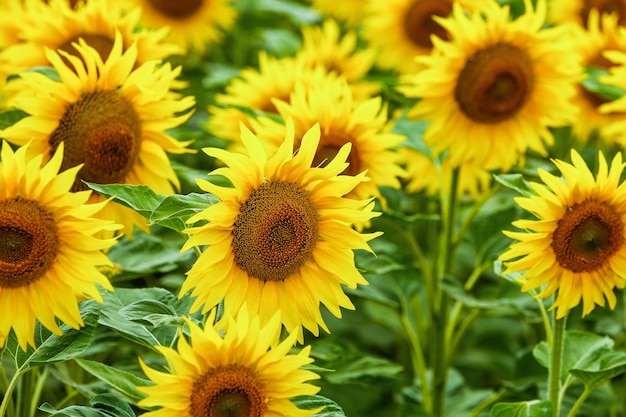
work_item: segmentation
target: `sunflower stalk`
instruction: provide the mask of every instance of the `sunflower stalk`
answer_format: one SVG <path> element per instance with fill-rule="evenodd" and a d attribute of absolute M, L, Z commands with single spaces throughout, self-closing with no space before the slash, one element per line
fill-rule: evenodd
<path fill-rule="evenodd" d="M 560 417 L 560 409 L 562 397 L 561 384 L 561 371 L 563 360 L 563 354 L 567 316 L 557 320 L 555 312 L 555 314 L 550 350 L 550 364 L 548 380 L 548 397 L 553 406 L 553 417 Z"/>
<path fill-rule="evenodd" d="M 441 186 L 441 193 L 442 233 L 437 278 L 434 282 L 436 286 L 435 291 L 435 298 L 432 305 L 433 313 L 431 355 L 431 364 L 433 371 L 433 416 L 438 417 L 445 415 L 445 403 L 449 357 L 450 340 L 447 339 L 447 332 L 449 316 L 449 295 L 441 288 L 440 280 L 454 273 L 455 243 L 455 228 L 457 221 L 459 168 L 454 168 L 448 190 Z"/>

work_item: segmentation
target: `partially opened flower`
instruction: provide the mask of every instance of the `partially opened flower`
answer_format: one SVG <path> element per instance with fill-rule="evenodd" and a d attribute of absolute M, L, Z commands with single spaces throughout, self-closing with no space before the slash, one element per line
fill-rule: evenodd
<path fill-rule="evenodd" d="M 117 0 L 126 7 L 139 7 L 142 11 L 141 22 L 146 26 L 153 28 L 160 28 L 167 27 L 170 32 L 168 39 L 186 49 L 192 49 L 199 52 L 205 51 L 210 45 L 220 41 L 223 36 L 223 31 L 230 29 L 237 17 L 237 10 L 233 5 L 231 0 L 186 0 L 182 1 L 162 0 Z"/>
<path fill-rule="evenodd" d="M 76 330 L 83 324 L 77 301 L 91 298 L 102 301 L 97 285 L 109 290 L 113 289 L 106 277 L 98 270 L 99 266 L 112 265 L 102 251 L 112 246 L 115 240 L 95 237 L 99 232 L 115 230 L 120 227 L 110 222 L 93 217 L 107 203 L 87 204 L 91 191 L 70 192 L 79 167 L 75 167 L 58 174 L 62 164 L 63 150 L 62 144 L 47 164 L 43 164 L 43 155 L 29 158 L 27 145 L 14 152 L 7 142 L 2 143 L 0 173 L 0 347 L 4 344 L 12 328 L 20 346 L 25 351 L 28 345 L 35 347 L 34 334 L 37 320 L 48 329 L 57 334 L 62 334 L 55 317 Z"/>
<path fill-rule="evenodd" d="M 408 97 L 422 98 L 409 113 L 409 117 L 430 120 L 423 139 L 437 154 L 447 151 L 453 167 L 469 162 L 488 169 L 509 169 L 529 149 L 545 155 L 544 142 L 550 144 L 554 140 L 548 127 L 567 125 L 576 114 L 576 107 L 569 102 L 575 92 L 574 83 L 583 76 L 577 54 L 572 53 L 571 46 L 558 28 L 544 28 L 546 0 L 539 0 L 535 11 L 529 0 L 525 0 L 526 12 L 516 20 L 512 20 L 508 6 L 499 6 L 495 0 L 491 0 L 480 13 L 469 14 L 456 4 L 452 15 L 448 18 L 435 20 L 448 32 L 449 41 L 435 39 L 433 54 L 417 58 L 425 69 L 405 78 L 406 85 L 402 90 Z"/>
<path fill-rule="evenodd" d="M 134 44 L 123 52 L 121 36 L 118 35 L 108 58 L 104 61 L 98 52 L 82 42 L 75 46 L 81 58 L 62 52 L 47 51 L 47 57 L 60 77 L 60 81 L 53 80 L 40 73 L 32 72 L 22 74 L 23 87 L 14 99 L 15 106 L 31 115 L 0 132 L 0 136 L 19 146 L 32 141 L 29 151 L 34 154 L 43 154 L 47 158 L 64 142 L 63 170 L 83 163 L 71 191 L 87 189 L 83 181 L 104 184 L 116 183 L 145 184 L 161 194 L 171 194 L 179 183 L 166 153 L 185 153 L 187 143 L 178 141 L 166 134 L 165 130 L 175 127 L 187 120 L 194 102 L 192 97 L 179 98 L 172 95 L 169 88 L 181 70 L 152 60 L 135 68 L 137 49 Z M 125 226 L 125 232 L 131 235 L 133 224 L 147 230 L 144 218 L 136 212 L 112 203 L 101 215 L 109 216 Z M 98 194 L 94 194 L 92 200 L 104 199 Z"/>
<path fill-rule="evenodd" d="M 296 332 L 279 343 L 275 340 L 280 326 L 279 312 L 275 314 L 267 324 L 261 324 L 258 317 L 250 319 L 245 307 L 238 315 L 227 316 L 218 323 L 218 329 L 207 323 L 203 329 L 187 319 L 190 332 L 189 341 L 181 335 L 176 349 L 168 347 L 156 347 L 170 363 L 167 372 L 157 371 L 140 362 L 145 373 L 154 382 L 155 386 L 137 387 L 149 396 L 138 403 L 144 407 L 161 407 L 160 409 L 142 414 L 147 417 L 304 417 L 315 415 L 320 410 L 301 410 L 289 400 L 295 396 L 315 394 L 320 389 L 307 382 L 319 378 L 317 374 L 300 368 L 312 362 L 309 357 L 310 345 L 295 354 L 288 353 L 295 343 Z M 220 331 L 222 327 L 226 328 L 224 334 Z"/>
<path fill-rule="evenodd" d="M 516 202 L 523 208 L 536 216 L 538 220 L 519 220 L 512 223 L 524 232 L 503 232 L 517 241 L 499 258 L 505 261 L 506 272 L 524 272 L 520 279 L 523 284 L 522 291 L 540 289 L 538 296 L 544 298 L 556 293 L 556 298 L 552 307 L 556 309 L 557 318 L 561 318 L 582 302 L 583 306 L 583 316 L 589 314 L 597 305 L 604 306 L 606 299 L 610 308 L 614 308 L 616 304 L 615 288 L 623 289 L 626 283 L 626 250 L 625 239 L 626 209 L 626 183 L 620 182 L 624 167 L 621 153 L 617 153 L 609 168 L 602 153 L 599 153 L 599 166 L 596 179 L 579 154 L 572 149 L 572 164 L 557 160 L 553 162 L 563 174 L 560 178 L 540 169 L 539 174 L 544 184 L 532 183 L 536 196 L 516 198 Z"/>
<path fill-rule="evenodd" d="M 212 172 L 229 179 L 234 188 L 221 187 L 204 180 L 198 180 L 199 186 L 222 200 L 193 217 L 190 222 L 207 221 L 204 225 L 188 229 L 190 236 L 182 250 L 197 246 L 209 245 L 194 264 L 181 288 L 181 296 L 189 290 L 195 299 L 192 309 L 207 311 L 223 300 L 225 311 L 236 311 L 246 302 L 251 313 L 260 317 L 262 323 L 268 322 L 276 310 L 281 310 L 283 323 L 288 330 L 298 328 L 302 341 L 302 325 L 317 335 L 319 325 L 328 331 L 320 313 L 320 303 L 325 305 L 333 315 L 341 317 L 340 307 L 354 309 L 353 305 L 342 289 L 342 284 L 351 288 L 367 283 L 355 266 L 353 251 L 357 249 L 370 250 L 367 241 L 379 234 L 360 234 L 351 227 L 352 223 L 364 222 L 379 214 L 372 212 L 374 202 L 349 199 L 344 197 L 365 180 L 365 172 L 351 177 L 338 175 L 348 167 L 346 161 L 351 145 L 346 143 L 324 167 L 317 167 L 313 163 L 320 139 L 319 125 L 313 126 L 304 136 L 296 153 L 293 125 L 289 128 L 282 144 L 272 156 L 268 157 L 259 140 L 243 126 L 242 138 L 246 154 L 233 153 L 219 148 L 206 148 L 205 153 L 221 160 L 227 166 Z"/>

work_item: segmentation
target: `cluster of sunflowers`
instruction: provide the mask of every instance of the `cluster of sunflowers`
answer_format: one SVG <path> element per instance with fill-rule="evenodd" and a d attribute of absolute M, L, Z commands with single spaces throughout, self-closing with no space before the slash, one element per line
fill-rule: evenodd
<path fill-rule="evenodd" d="M 332 381 L 385 380 L 390 388 L 374 390 L 382 398 L 347 400 L 346 410 L 372 416 L 613 416 L 626 414 L 620 395 L 586 414 L 585 402 L 601 385 L 623 390 L 626 357 L 618 338 L 625 324 L 618 290 L 626 285 L 626 190 L 622 152 L 626 139 L 626 1 L 497 0 L 182 0 L 0 0 L 0 347 L 0 417 L 71 416 L 248 417 L 346 416 L 333 397 Z M 523 322 L 539 342 L 524 359 L 546 367 L 528 384 L 479 384 L 455 398 L 454 386 L 473 377 L 461 350 L 480 321 L 491 316 Z M 606 303 L 617 331 L 590 329 L 580 317 L 574 330 L 565 330 L 570 309 L 588 317 Z M 325 343 L 337 327 L 340 336 L 359 338 L 370 347 L 338 361 L 340 344 Z M 376 342 L 346 330 L 352 322 L 384 337 Z M 344 325 L 340 319 L 345 311 L 356 311 Z M 367 349 L 387 354 L 360 356 Z M 529 348 L 524 335 L 515 346 Z"/>

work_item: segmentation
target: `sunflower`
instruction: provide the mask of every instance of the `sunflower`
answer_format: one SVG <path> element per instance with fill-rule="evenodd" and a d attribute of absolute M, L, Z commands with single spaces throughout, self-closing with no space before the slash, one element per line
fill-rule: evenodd
<path fill-rule="evenodd" d="M 552 23 L 557 24 L 573 23 L 583 27 L 587 26 L 592 11 L 595 10 L 601 15 L 608 13 L 615 14 L 620 26 L 626 25 L 626 0 L 549 0 L 548 20 Z"/>
<path fill-rule="evenodd" d="M 230 29 L 237 18 L 237 11 L 233 6 L 231 0 L 186 0 L 182 1 L 160 0 L 118 0 L 127 7 L 139 7 L 142 11 L 141 21 L 146 26 L 154 28 L 168 27 L 170 31 L 169 39 L 187 50 L 191 48 L 202 53 L 208 46 L 221 40 L 224 31 Z"/>
<path fill-rule="evenodd" d="M 113 290 L 106 277 L 98 270 L 97 266 L 112 265 L 101 251 L 110 248 L 116 241 L 95 237 L 98 232 L 116 230 L 118 226 L 109 221 L 101 220 L 92 217 L 107 203 L 87 204 L 91 191 L 70 192 L 79 166 L 57 174 L 62 166 L 63 148 L 62 144 L 49 161 L 42 166 L 44 156 L 28 157 L 28 144 L 14 152 L 7 143 L 3 142 L 1 152 L 0 175 L 0 346 L 4 344 L 12 328 L 20 346 L 25 351 L 28 345 L 35 347 L 34 334 L 37 320 L 50 331 L 61 335 L 61 330 L 56 321 L 55 316 L 72 328 L 78 329 L 83 324 L 78 307 L 78 300 L 91 297 L 101 303 L 102 299 L 96 284 L 108 290 Z"/>
<path fill-rule="evenodd" d="M 600 17 L 598 11 L 594 9 L 589 14 L 589 21 L 586 30 L 579 29 L 575 31 L 576 39 L 576 52 L 581 54 L 583 66 L 604 69 L 610 69 L 614 64 L 602 55 L 606 50 L 614 50 L 626 52 L 626 32 L 618 25 L 617 14 L 605 14 Z M 601 132 L 605 127 L 624 119 L 624 113 L 605 114 L 600 111 L 600 107 L 609 101 L 579 85 L 574 102 L 580 110 L 580 115 L 572 123 L 573 132 L 579 140 L 586 141 L 592 134 Z M 611 138 L 601 137 L 606 140 Z"/>
<path fill-rule="evenodd" d="M 620 98 L 600 105 L 599 111 L 607 117 L 607 123 L 600 131 L 601 136 L 612 142 L 616 142 L 622 146 L 626 146 L 626 133 L 624 130 L 626 127 L 626 120 L 624 116 L 626 112 L 626 95 L 622 95 Z M 605 52 L 604 56 L 614 65 L 609 67 L 610 75 L 600 78 L 600 81 L 610 86 L 617 87 L 622 90 L 626 89 L 626 82 L 623 80 L 626 75 L 626 51 L 618 50 Z"/>
<path fill-rule="evenodd" d="M 569 101 L 575 93 L 574 83 L 581 78 L 582 72 L 577 56 L 558 28 L 543 29 L 546 7 L 545 0 L 538 0 L 536 11 L 532 9 L 531 0 L 525 0 L 526 13 L 512 22 L 508 6 L 500 7 L 494 0 L 481 13 L 467 14 L 459 5 L 455 5 L 453 14 L 449 18 L 437 20 L 450 36 L 450 41 L 435 40 L 435 47 L 431 55 L 417 58 L 424 68 L 420 73 L 406 77 L 402 90 L 407 96 L 422 98 L 409 112 L 409 117 L 431 120 L 423 139 L 437 154 L 448 150 L 452 166 L 470 162 L 488 169 L 509 169 L 528 148 L 545 155 L 543 142 L 552 143 L 553 137 L 547 127 L 567 124 L 575 116 L 576 108 Z"/>
<path fill-rule="evenodd" d="M 564 177 L 560 178 L 540 169 L 538 174 L 546 186 L 536 183 L 531 184 L 538 195 L 529 197 L 519 197 L 515 200 L 522 208 L 534 214 L 540 220 L 518 220 L 512 224 L 526 232 L 503 232 L 517 241 L 499 258 L 505 261 L 506 273 L 524 271 L 520 279 L 523 284 L 522 292 L 545 286 L 538 296 L 544 298 L 558 292 L 552 308 L 557 308 L 557 318 L 562 318 L 571 309 L 583 302 L 583 316 L 588 314 L 598 305 L 604 306 L 606 298 L 611 309 L 615 308 L 616 300 L 613 288 L 623 288 L 626 282 L 626 257 L 625 232 L 626 210 L 626 184 L 619 182 L 624 168 L 621 152 L 615 156 L 609 168 L 603 154 L 599 151 L 599 167 L 596 179 L 576 150 L 571 150 L 572 165 L 559 160 L 553 161 Z"/>
<path fill-rule="evenodd" d="M 123 52 L 122 37 L 118 35 L 107 60 L 103 61 L 97 51 L 82 42 L 75 46 L 81 58 L 62 52 L 47 51 L 47 57 L 61 79 L 60 83 L 36 72 L 22 74 L 23 86 L 14 100 L 16 106 L 30 115 L 0 132 L 0 136 L 19 146 L 33 140 L 29 149 L 35 154 L 51 155 L 61 143 L 65 143 L 64 169 L 84 163 L 71 190 L 75 191 L 87 189 L 83 181 L 103 184 L 116 183 L 145 184 L 161 194 L 171 194 L 179 183 L 165 152 L 184 153 L 187 143 L 179 142 L 163 132 L 185 121 L 191 113 L 180 115 L 194 105 L 192 97 L 177 99 L 170 94 L 169 87 L 181 70 L 156 61 L 150 61 L 135 68 L 137 49 L 135 43 Z M 147 230 L 143 217 L 136 212 L 113 203 L 108 209 L 114 219 L 125 226 L 125 232 L 131 237 L 133 224 Z M 99 194 L 93 194 L 92 201 L 103 199 Z"/>
<path fill-rule="evenodd" d="M 406 174 L 403 178 L 405 181 L 404 189 L 409 193 L 413 193 L 423 191 L 429 195 L 435 195 L 441 188 L 442 181 L 444 185 L 444 189 L 449 189 L 448 185 L 452 177 L 452 170 L 448 160 L 441 161 L 440 166 L 430 157 L 414 149 L 402 146 L 398 150 L 401 165 L 405 167 Z M 458 193 L 461 195 L 468 194 L 473 197 L 477 197 L 489 189 L 491 182 L 491 173 L 479 166 L 470 163 L 459 166 Z"/>
<path fill-rule="evenodd" d="M 349 165 L 342 174 L 354 176 L 365 170 L 370 181 L 360 183 L 349 195 L 354 198 L 363 199 L 374 196 L 381 198 L 378 186 L 401 187 L 398 177 L 406 175 L 399 165 L 399 156 L 393 149 L 405 140 L 404 136 L 390 132 L 386 108 L 379 97 L 360 102 L 353 98 L 353 91 L 344 79 L 329 79 L 319 85 L 306 87 L 299 83 L 287 102 L 276 99 L 272 102 L 284 120 L 293 119 L 296 137 L 301 137 L 314 125 L 319 124 L 321 132 L 320 141 L 313 160 L 313 166 L 322 166 L 332 160 L 342 146 L 347 143 L 351 143 L 351 149 L 348 159 Z M 253 124 L 254 130 L 271 154 L 284 140 L 287 126 L 269 118 L 262 118 Z M 296 148 L 300 147 L 296 141 Z"/>
<path fill-rule="evenodd" d="M 340 1 L 332 0 L 312 0 L 311 8 L 319 11 L 328 17 L 336 19 L 347 24 L 351 27 L 359 27 L 366 12 L 368 2 L 365 2 L 361 0 L 344 0 Z"/>
<path fill-rule="evenodd" d="M 89 45 L 99 52 L 103 60 L 107 58 L 113 46 L 117 32 L 121 33 L 124 50 L 135 44 L 137 49 L 137 65 L 152 60 L 160 60 L 175 54 L 181 54 L 183 49 L 174 44 L 163 41 L 168 34 L 167 29 L 151 30 L 145 28 L 137 29 L 140 13 L 138 8 L 126 12 L 119 6 L 106 0 L 90 0 L 86 3 L 80 3 L 75 9 L 65 0 L 52 0 L 45 2 L 38 0 L 27 0 L 24 4 L 18 34 L 20 41 L 9 46 L 0 53 L 0 75 L 3 80 L 9 75 L 34 67 L 50 65 L 46 55 L 46 49 L 59 50 L 81 57 L 73 45 L 81 38 Z M 13 89 L 20 89 L 19 85 Z"/>
<path fill-rule="evenodd" d="M 276 114 L 276 110 L 272 102 L 273 98 L 287 100 L 298 82 L 308 85 L 316 85 L 322 83 L 325 78 L 337 78 L 336 74 L 329 74 L 324 66 L 318 65 L 312 68 L 306 63 L 303 56 L 282 58 L 270 57 L 264 52 L 260 52 L 258 68 L 251 67 L 243 69 L 237 78 L 234 78 L 226 88 L 224 93 L 216 96 L 216 105 L 209 106 L 208 130 L 217 137 L 230 141 L 234 150 L 240 149 L 240 123 L 244 123 L 246 127 L 251 128 L 250 120 L 254 119 L 253 111 L 258 111 Z M 247 113 L 244 109 L 250 109 Z"/>
<path fill-rule="evenodd" d="M 378 84 L 363 81 L 363 77 L 369 72 L 373 65 L 375 58 L 375 50 L 370 48 L 362 49 L 357 48 L 358 38 L 356 32 L 352 31 L 342 34 L 338 23 L 333 20 L 325 20 L 321 26 L 317 25 L 306 26 L 302 29 L 303 41 L 303 46 L 298 52 L 304 61 L 306 66 L 313 68 L 320 64 L 329 71 L 333 71 L 350 82 L 357 94 L 362 97 L 372 96 L 378 88 Z"/>
<path fill-rule="evenodd" d="M 167 373 L 155 370 L 140 362 L 145 373 L 156 385 L 137 388 L 149 396 L 139 402 L 138 406 L 163 408 L 142 414 L 147 417 L 264 416 L 287 417 L 305 417 L 315 415 L 319 410 L 301 410 L 288 399 L 296 396 L 316 394 L 319 388 L 306 382 L 320 377 L 316 374 L 300 368 L 312 362 L 309 345 L 295 354 L 288 354 L 295 341 L 295 332 L 280 343 L 276 343 L 276 329 L 280 329 L 279 312 L 266 324 L 262 324 L 257 317 L 250 319 L 245 308 L 236 315 L 228 315 L 217 323 L 217 328 L 207 324 L 203 330 L 190 320 L 186 320 L 190 333 L 189 342 L 181 335 L 176 349 L 160 346 L 156 348 L 167 359 L 170 368 Z M 226 327 L 225 333 L 221 331 L 221 327 Z"/>
<path fill-rule="evenodd" d="M 378 57 L 377 64 L 384 69 L 392 69 L 402 73 L 412 73 L 419 69 L 419 65 L 414 61 L 414 56 L 429 55 L 433 47 L 432 37 L 448 39 L 445 28 L 438 23 L 436 17 L 446 17 L 452 12 L 454 0 L 388 0 L 386 1 L 369 1 L 363 20 L 363 34 L 370 46 L 378 50 Z M 470 10 L 479 9 L 486 0 L 462 0 L 461 4 Z"/>
<path fill-rule="evenodd" d="M 350 151 L 350 144 L 344 145 L 330 163 L 322 167 L 311 166 L 320 140 L 320 130 L 317 124 L 301 138 L 299 150 L 294 156 L 294 124 L 288 123 L 287 135 L 277 151 L 268 159 L 259 139 L 242 126 L 242 140 L 247 154 L 233 153 L 222 149 L 206 148 L 205 153 L 221 160 L 228 166 L 216 169 L 213 174 L 225 176 L 235 188 L 220 187 L 199 179 L 199 187 L 218 197 L 221 201 L 191 218 L 190 222 L 209 221 L 205 225 L 188 229 L 190 236 L 182 250 L 197 246 L 210 245 L 200 256 L 189 272 L 181 290 L 181 295 L 193 289 L 192 296 L 196 298 L 192 307 L 192 313 L 204 305 L 204 313 L 223 300 L 225 311 L 236 311 L 247 301 L 252 315 L 258 315 L 263 323 L 267 322 L 275 311 L 282 310 L 284 326 L 289 330 L 298 327 L 301 341 L 303 326 L 318 335 L 318 325 L 328 331 L 320 312 L 321 302 L 337 317 L 341 316 L 340 307 L 354 309 L 353 305 L 342 289 L 342 284 L 351 288 L 367 283 L 355 267 L 353 249 L 371 250 L 366 242 L 379 234 L 362 235 L 349 226 L 354 223 L 367 221 L 379 213 L 372 212 L 374 202 L 355 200 L 343 197 L 365 180 L 364 173 L 354 176 L 338 175 L 349 166 L 345 161 Z"/>

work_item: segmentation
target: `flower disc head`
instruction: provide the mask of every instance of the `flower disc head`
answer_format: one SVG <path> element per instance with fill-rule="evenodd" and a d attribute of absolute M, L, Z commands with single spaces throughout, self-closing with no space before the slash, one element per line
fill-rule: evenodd
<path fill-rule="evenodd" d="M 523 292 L 541 288 L 538 297 L 547 297 L 557 293 L 553 308 L 557 308 L 557 317 L 561 318 L 583 301 L 583 315 L 589 314 L 597 304 L 603 306 L 607 300 L 610 308 L 614 308 L 616 303 L 614 288 L 624 288 L 626 281 L 626 247 L 625 243 L 626 201 L 626 184 L 620 182 L 624 166 L 619 152 L 613 160 L 609 169 L 603 155 L 599 153 L 599 170 L 595 179 L 583 159 L 572 149 L 572 164 L 555 161 L 564 178 L 559 178 L 545 171 L 539 171 L 545 186 L 534 182 L 533 187 L 538 195 L 515 199 L 521 207 L 537 216 L 539 220 L 518 220 L 512 224 L 528 232 L 504 232 L 508 236 L 518 240 L 499 258 L 505 261 L 506 272 L 524 272 L 520 278 Z"/>

